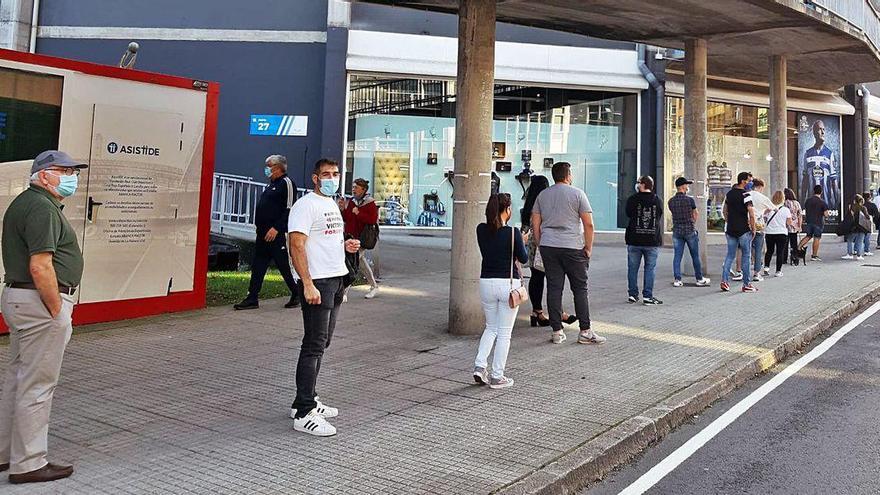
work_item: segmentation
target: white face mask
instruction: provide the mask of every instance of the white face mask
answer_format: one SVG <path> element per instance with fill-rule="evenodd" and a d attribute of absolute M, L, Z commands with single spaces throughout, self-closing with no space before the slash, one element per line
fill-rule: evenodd
<path fill-rule="evenodd" d="M 641 184 L 637 183 L 634 185 L 634 189 L 636 193 L 641 192 L 639 187 L 640 185 Z"/>

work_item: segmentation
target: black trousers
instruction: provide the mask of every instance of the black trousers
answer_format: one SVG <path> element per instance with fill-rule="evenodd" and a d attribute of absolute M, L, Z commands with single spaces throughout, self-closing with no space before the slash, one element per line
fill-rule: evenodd
<path fill-rule="evenodd" d="M 576 313 L 578 317 L 581 330 L 589 330 L 591 324 L 590 320 L 588 296 L 588 279 L 589 259 L 583 250 L 549 247 L 541 246 L 540 250 L 544 264 L 547 283 L 547 303 L 551 328 L 555 331 L 562 330 L 562 295 L 566 276 L 573 294 Z"/>
<path fill-rule="evenodd" d="M 545 273 L 535 268 L 530 268 L 530 277 L 528 287 L 530 301 L 534 312 L 538 312 L 543 311 L 543 301 L 545 281 Z"/>
<path fill-rule="evenodd" d="M 787 259 L 789 240 L 788 234 L 766 234 L 766 252 L 764 260 L 764 266 L 769 267 L 775 251 L 776 251 L 776 270 L 777 272 L 781 271 L 783 265 L 786 263 Z"/>
<path fill-rule="evenodd" d="M 296 282 L 291 271 L 288 250 L 286 244 L 286 238 L 283 234 L 279 233 L 273 242 L 267 242 L 258 233 L 251 270 L 251 276 L 247 301 L 257 301 L 270 261 L 274 262 L 294 298 L 297 294 Z"/>
<path fill-rule="evenodd" d="M 329 347 L 335 327 L 339 308 L 341 306 L 345 288 L 342 277 L 336 277 L 325 279 L 318 279 L 313 281 L 321 296 L 321 303 L 317 305 L 308 304 L 304 296 L 302 281 L 298 282 L 297 288 L 301 303 L 304 325 L 304 333 L 295 376 L 297 391 L 292 407 L 297 409 L 296 418 L 303 417 L 316 407 L 316 383 L 325 349 Z"/>

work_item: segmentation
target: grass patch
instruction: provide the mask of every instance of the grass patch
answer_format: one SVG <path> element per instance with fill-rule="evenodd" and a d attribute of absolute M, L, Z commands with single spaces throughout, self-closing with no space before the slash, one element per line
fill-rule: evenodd
<path fill-rule="evenodd" d="M 245 298 L 247 294 L 250 280 L 250 272 L 224 271 L 214 271 L 208 273 L 207 288 L 207 306 L 214 306 L 231 305 L 239 302 Z M 267 272 L 259 298 L 264 299 L 289 296 L 290 292 L 286 284 L 277 269 L 272 269 Z"/>

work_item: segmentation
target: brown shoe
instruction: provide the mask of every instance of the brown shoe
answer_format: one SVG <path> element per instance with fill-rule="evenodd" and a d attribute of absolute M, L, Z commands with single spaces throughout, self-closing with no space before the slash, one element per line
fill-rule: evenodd
<path fill-rule="evenodd" d="M 8 470 L 10 466 L 10 464 L 8 463 L 3 463 L 5 464 L 0 464 L 0 472 L 3 472 Z"/>
<path fill-rule="evenodd" d="M 9 483 L 16 484 L 46 482 L 65 478 L 71 476 L 74 470 L 72 465 L 57 465 L 49 463 L 42 468 L 27 473 L 13 474 L 9 474 Z"/>

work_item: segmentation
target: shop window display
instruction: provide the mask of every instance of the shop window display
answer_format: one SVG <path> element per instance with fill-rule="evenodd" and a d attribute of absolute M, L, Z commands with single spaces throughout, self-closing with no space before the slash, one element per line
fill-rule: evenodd
<path fill-rule="evenodd" d="M 621 193 L 617 185 L 634 183 L 636 177 L 637 117 L 638 96 L 603 92 L 497 85 L 492 149 L 487 149 L 485 171 L 492 174 L 493 189 L 511 193 L 515 212 L 522 207 L 524 192 L 534 174 L 550 177 L 550 168 L 555 161 L 571 162 L 576 185 L 587 192 L 594 210 L 594 219 L 598 230 L 616 230 L 623 227 L 621 206 L 630 190 L 627 186 Z M 456 179 L 449 176 L 454 167 L 455 127 L 453 82 L 411 80 L 407 83 L 353 75 L 350 114 L 347 173 L 371 180 L 372 193 L 380 204 L 381 220 L 384 224 L 435 227 L 450 227 L 452 220 L 452 193 Z M 407 88 L 413 92 L 406 96 L 400 92 Z"/>
<path fill-rule="evenodd" d="M 707 106 L 707 121 L 708 131 L 706 172 L 707 176 L 706 192 L 707 196 L 707 209 L 705 216 L 709 231 L 723 232 L 725 224 L 722 214 L 724 200 L 738 173 L 744 171 L 750 172 L 756 177 L 769 179 L 771 164 L 767 108 L 709 102 Z M 669 97 L 666 102 L 665 179 L 666 200 L 675 192 L 674 180 L 684 174 L 684 102 L 683 98 Z M 797 162 L 790 152 L 788 169 L 794 171 Z M 666 229 L 671 231 L 671 216 L 666 215 Z M 795 133 L 789 129 L 789 139 L 795 140 Z M 789 121 L 795 118 L 791 111 Z M 699 194 L 697 190 L 693 188 L 693 194 Z"/>

